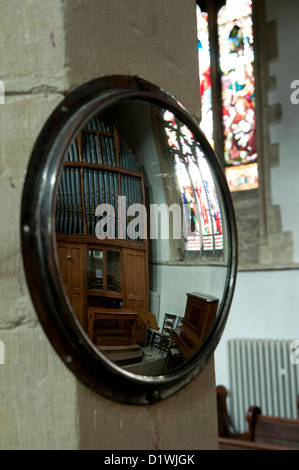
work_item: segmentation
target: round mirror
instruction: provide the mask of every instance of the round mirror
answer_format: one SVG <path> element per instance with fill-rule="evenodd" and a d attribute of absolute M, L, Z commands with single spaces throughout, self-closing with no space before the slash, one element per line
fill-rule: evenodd
<path fill-rule="evenodd" d="M 46 334 L 63 361 L 80 380 L 97 392 L 117 401 L 134 404 L 151 403 L 168 397 L 182 388 L 201 372 L 220 340 L 228 315 L 235 283 L 237 256 L 236 228 L 230 193 L 221 167 L 214 153 L 192 117 L 172 96 L 152 84 L 134 77 L 114 76 L 91 81 L 69 94 L 49 118 L 39 136 L 32 153 L 23 192 L 21 226 L 23 257 L 28 284 L 36 310 Z"/>

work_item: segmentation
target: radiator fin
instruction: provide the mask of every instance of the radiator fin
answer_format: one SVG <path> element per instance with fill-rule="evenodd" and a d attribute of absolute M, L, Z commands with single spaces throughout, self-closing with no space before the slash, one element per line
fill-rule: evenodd
<path fill-rule="evenodd" d="M 228 341 L 230 383 L 229 404 L 228 404 L 232 420 L 238 432 L 245 432 L 247 428 L 246 414 L 250 406 L 259 406 L 263 414 L 293 418 L 298 418 L 297 403 L 297 397 L 299 393 L 299 365 L 293 364 L 291 360 L 291 346 L 292 340 L 233 339 Z"/>

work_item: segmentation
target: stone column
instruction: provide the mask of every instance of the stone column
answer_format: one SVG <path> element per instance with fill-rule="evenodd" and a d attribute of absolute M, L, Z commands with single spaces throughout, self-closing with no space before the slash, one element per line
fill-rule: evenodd
<path fill-rule="evenodd" d="M 135 407 L 115 403 L 95 394 L 79 383 L 60 361 L 41 328 L 30 299 L 23 271 L 20 243 L 19 223 L 22 186 L 32 147 L 40 129 L 51 112 L 67 92 L 90 79 L 109 74 L 126 74 L 137 75 L 166 89 L 173 94 L 199 119 L 200 113 L 195 4 L 194 0 L 164 0 L 158 3 L 147 0 L 74 0 L 70 2 L 59 0 L 3 1 L 0 22 L 1 40 L 1 78 L 5 85 L 5 104 L 0 105 L 1 135 L 0 184 L 1 198 L 0 288 L 1 294 L 0 339 L 5 345 L 5 364 L 0 365 L 0 414 L 1 418 L 0 449 L 217 449 L 217 427 L 214 365 L 212 359 L 201 375 L 183 390 L 170 399 L 156 405 Z"/>

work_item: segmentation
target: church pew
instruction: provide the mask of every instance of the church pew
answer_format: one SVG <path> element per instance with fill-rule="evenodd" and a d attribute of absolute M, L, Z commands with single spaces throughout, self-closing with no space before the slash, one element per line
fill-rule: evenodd
<path fill-rule="evenodd" d="M 294 449 L 299 449 L 299 419 L 263 415 L 259 407 L 254 406 L 249 408 L 247 415 L 247 419 L 249 426 L 248 435 L 249 433 L 249 440 L 252 442 L 268 444 L 275 446 L 283 447 Z"/>
<path fill-rule="evenodd" d="M 228 438 L 218 437 L 219 445 L 219 450 L 269 450 L 295 450 L 286 446 L 282 446 L 271 444 L 264 442 L 254 442 L 240 439 Z"/>
<path fill-rule="evenodd" d="M 284 418 L 271 416 L 263 415 L 259 407 L 254 406 L 250 407 L 247 413 L 248 431 L 241 434 L 236 433 L 232 428 L 226 406 L 226 400 L 227 392 L 224 386 L 217 386 L 218 429 L 219 435 L 219 450 L 295 450 L 299 449 L 299 419 Z"/>

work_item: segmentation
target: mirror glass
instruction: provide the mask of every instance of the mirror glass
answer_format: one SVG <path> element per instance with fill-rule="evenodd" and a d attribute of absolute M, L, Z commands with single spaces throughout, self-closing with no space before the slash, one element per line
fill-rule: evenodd
<path fill-rule="evenodd" d="M 67 151 L 57 191 L 55 219 L 57 252 L 61 279 L 74 314 L 88 339 L 98 351 L 116 366 L 137 375 L 148 376 L 165 375 L 182 366 L 200 349 L 222 311 L 229 272 L 230 248 L 227 232 L 227 212 L 217 178 L 201 143 L 197 141 L 190 129 L 173 113 L 155 104 L 136 100 L 128 100 L 115 105 L 87 120 Z"/>

